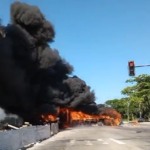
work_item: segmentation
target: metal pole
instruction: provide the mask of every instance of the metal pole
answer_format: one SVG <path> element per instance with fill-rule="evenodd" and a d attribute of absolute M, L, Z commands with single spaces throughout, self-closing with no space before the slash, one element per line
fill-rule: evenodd
<path fill-rule="evenodd" d="M 139 118 L 142 118 L 141 105 L 141 103 L 139 103 Z"/>
<path fill-rule="evenodd" d="M 139 65 L 134 67 L 143 67 L 150 66 L 150 64 L 145 64 L 147 65 Z"/>
<path fill-rule="evenodd" d="M 130 120 L 129 115 L 129 108 L 130 102 L 127 102 L 127 116 L 128 122 L 129 124 L 129 118 Z"/>

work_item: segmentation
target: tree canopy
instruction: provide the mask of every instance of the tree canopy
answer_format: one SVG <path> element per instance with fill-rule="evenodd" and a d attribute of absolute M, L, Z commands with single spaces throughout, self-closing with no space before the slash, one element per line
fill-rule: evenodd
<path fill-rule="evenodd" d="M 129 112 L 130 118 L 131 119 L 142 117 L 147 118 L 147 119 L 150 118 L 150 81 L 150 76 L 146 74 L 143 74 L 136 77 L 132 77 L 132 78 L 127 80 L 126 83 L 130 85 L 126 87 L 120 92 L 124 95 L 124 98 L 118 99 L 108 100 L 104 103 L 107 105 L 115 109 L 121 113 L 124 118 L 126 118 Z"/>

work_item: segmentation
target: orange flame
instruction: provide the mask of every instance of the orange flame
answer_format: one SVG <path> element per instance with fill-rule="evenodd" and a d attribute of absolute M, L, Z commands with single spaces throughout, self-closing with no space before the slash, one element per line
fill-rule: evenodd
<path fill-rule="evenodd" d="M 94 115 L 96 116 L 92 115 L 90 115 L 82 112 L 80 111 L 72 111 L 71 110 L 70 115 L 72 121 L 75 120 L 87 121 L 88 120 L 98 120 L 98 116 Z"/>
<path fill-rule="evenodd" d="M 41 116 L 42 120 L 43 120 L 48 123 L 50 122 L 54 122 L 57 121 L 57 116 L 49 114 L 45 115 L 46 114 L 42 115 Z"/>
<path fill-rule="evenodd" d="M 121 116 L 116 110 L 109 108 L 103 109 L 105 110 L 101 113 L 97 115 L 92 115 L 84 113 L 85 112 L 75 110 L 71 108 L 59 108 L 58 111 L 59 112 L 55 115 L 49 114 L 45 115 L 41 115 L 41 117 L 44 121 L 48 123 L 51 122 L 57 121 L 58 116 L 60 120 L 60 123 L 64 129 L 65 126 L 65 128 L 71 126 L 71 123 L 75 121 L 76 122 L 82 122 L 91 121 L 98 122 L 102 120 L 105 125 L 109 125 L 114 126 L 119 125 L 121 121 Z"/>

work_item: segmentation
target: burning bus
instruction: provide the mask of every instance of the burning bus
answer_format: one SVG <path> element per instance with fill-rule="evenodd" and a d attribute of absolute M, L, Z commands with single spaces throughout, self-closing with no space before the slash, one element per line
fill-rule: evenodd
<path fill-rule="evenodd" d="M 65 59 L 61 57 L 58 50 L 50 47 L 50 43 L 54 41 L 55 31 L 51 22 L 49 22 L 41 12 L 38 7 L 30 5 L 17 1 L 12 4 L 10 10 L 11 17 L 11 22 L 6 26 L 0 28 L 0 91 L 0 107 L 5 111 L 6 115 L 11 114 L 15 114 L 22 118 L 23 120 L 31 123 L 34 125 L 59 121 L 60 127 L 68 126 L 77 122 L 87 122 L 91 121 L 98 122 L 100 119 L 105 120 L 107 114 L 99 114 L 98 108 L 95 102 L 95 94 L 87 84 L 77 76 L 72 76 L 73 70 L 73 66 L 68 63 Z"/>

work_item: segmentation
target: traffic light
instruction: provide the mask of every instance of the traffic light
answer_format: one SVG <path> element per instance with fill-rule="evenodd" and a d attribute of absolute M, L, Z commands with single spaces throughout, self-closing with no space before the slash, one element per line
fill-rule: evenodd
<path fill-rule="evenodd" d="M 130 76 L 135 76 L 135 66 L 134 61 L 129 61 L 128 63 L 129 75 Z"/>

